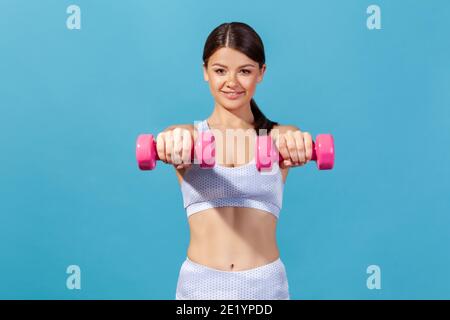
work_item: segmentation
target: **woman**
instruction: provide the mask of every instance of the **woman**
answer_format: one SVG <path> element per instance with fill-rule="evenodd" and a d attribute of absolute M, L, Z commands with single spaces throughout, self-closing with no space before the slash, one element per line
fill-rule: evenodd
<path fill-rule="evenodd" d="M 176 125 L 169 127 L 157 136 L 157 150 L 160 160 L 174 165 L 183 196 L 184 207 L 187 211 L 191 237 L 186 259 L 182 264 L 177 284 L 176 299 L 290 299 L 286 271 L 276 243 L 276 227 L 282 200 L 282 195 L 289 167 L 305 165 L 312 158 L 312 139 L 309 133 L 300 131 L 296 126 L 281 125 L 266 118 L 253 99 L 257 83 L 262 81 L 266 69 L 263 43 L 257 33 L 248 24 L 233 22 L 223 24 L 214 29 L 208 37 L 203 52 L 203 69 L 205 81 L 209 82 L 210 89 L 215 101 L 214 110 L 208 118 L 195 125 Z M 256 169 L 254 155 L 256 135 L 270 134 L 284 161 L 274 164 L 270 174 L 263 174 Z M 215 139 L 215 166 L 210 169 L 201 169 L 198 164 L 191 164 L 191 151 L 200 131 L 213 130 Z M 240 144 L 236 150 L 226 134 L 230 129 L 248 134 L 237 134 L 233 137 L 242 138 L 251 143 Z"/>

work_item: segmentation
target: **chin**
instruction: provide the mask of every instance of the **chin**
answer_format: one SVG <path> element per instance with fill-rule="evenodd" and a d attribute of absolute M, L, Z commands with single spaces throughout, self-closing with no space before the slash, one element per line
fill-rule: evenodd
<path fill-rule="evenodd" d="M 227 108 L 232 109 L 236 109 L 249 103 L 249 101 L 242 99 L 234 100 L 230 100 L 221 98 L 216 101 L 219 101 L 221 105 Z"/>
<path fill-rule="evenodd" d="M 231 110 L 235 110 L 240 108 L 245 105 L 245 103 L 239 102 L 235 101 L 237 102 L 222 101 L 221 104 L 224 108 Z"/>

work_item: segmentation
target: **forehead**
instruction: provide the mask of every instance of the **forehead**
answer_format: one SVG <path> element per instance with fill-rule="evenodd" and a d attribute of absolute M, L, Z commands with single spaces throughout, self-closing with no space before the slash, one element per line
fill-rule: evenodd
<path fill-rule="evenodd" d="M 225 65 L 229 67 L 236 67 L 245 64 L 252 64 L 257 65 L 257 63 L 251 59 L 241 52 L 231 48 L 220 48 L 212 55 L 209 60 L 209 64 L 211 65 L 215 63 L 219 63 Z"/>

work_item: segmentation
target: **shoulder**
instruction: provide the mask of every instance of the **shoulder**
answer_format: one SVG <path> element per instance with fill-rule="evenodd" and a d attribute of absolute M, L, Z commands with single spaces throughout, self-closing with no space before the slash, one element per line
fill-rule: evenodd
<path fill-rule="evenodd" d="M 172 125 L 167 128 L 168 129 L 182 128 L 187 129 L 194 129 L 194 125 L 192 124 L 174 124 L 176 125 Z"/>
<path fill-rule="evenodd" d="M 294 125 L 284 125 L 278 124 L 280 125 L 274 125 L 274 126 L 270 132 L 270 134 L 272 137 L 277 134 L 283 134 L 289 131 L 299 131 L 300 129 L 300 128 Z"/>
<path fill-rule="evenodd" d="M 171 125 L 167 127 L 164 131 L 173 130 L 177 128 L 184 129 L 185 129 L 189 130 L 192 136 L 194 136 L 195 126 L 192 124 L 174 124 L 176 125 Z"/>
<path fill-rule="evenodd" d="M 288 131 L 286 130 L 291 130 L 295 131 L 296 130 L 301 130 L 297 127 L 299 126 L 291 125 L 284 125 L 278 124 L 280 125 L 274 125 L 273 129 L 285 130 Z"/>

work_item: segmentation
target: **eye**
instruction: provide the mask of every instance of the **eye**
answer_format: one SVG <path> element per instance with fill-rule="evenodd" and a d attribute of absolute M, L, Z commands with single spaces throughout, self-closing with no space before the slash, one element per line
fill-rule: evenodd
<path fill-rule="evenodd" d="M 247 69 L 243 69 L 242 71 L 245 71 L 245 74 L 250 74 L 251 72 L 251 71 Z"/>
<path fill-rule="evenodd" d="M 224 70 L 225 69 L 216 69 L 215 72 L 217 73 L 221 73 L 219 72 Z"/>

